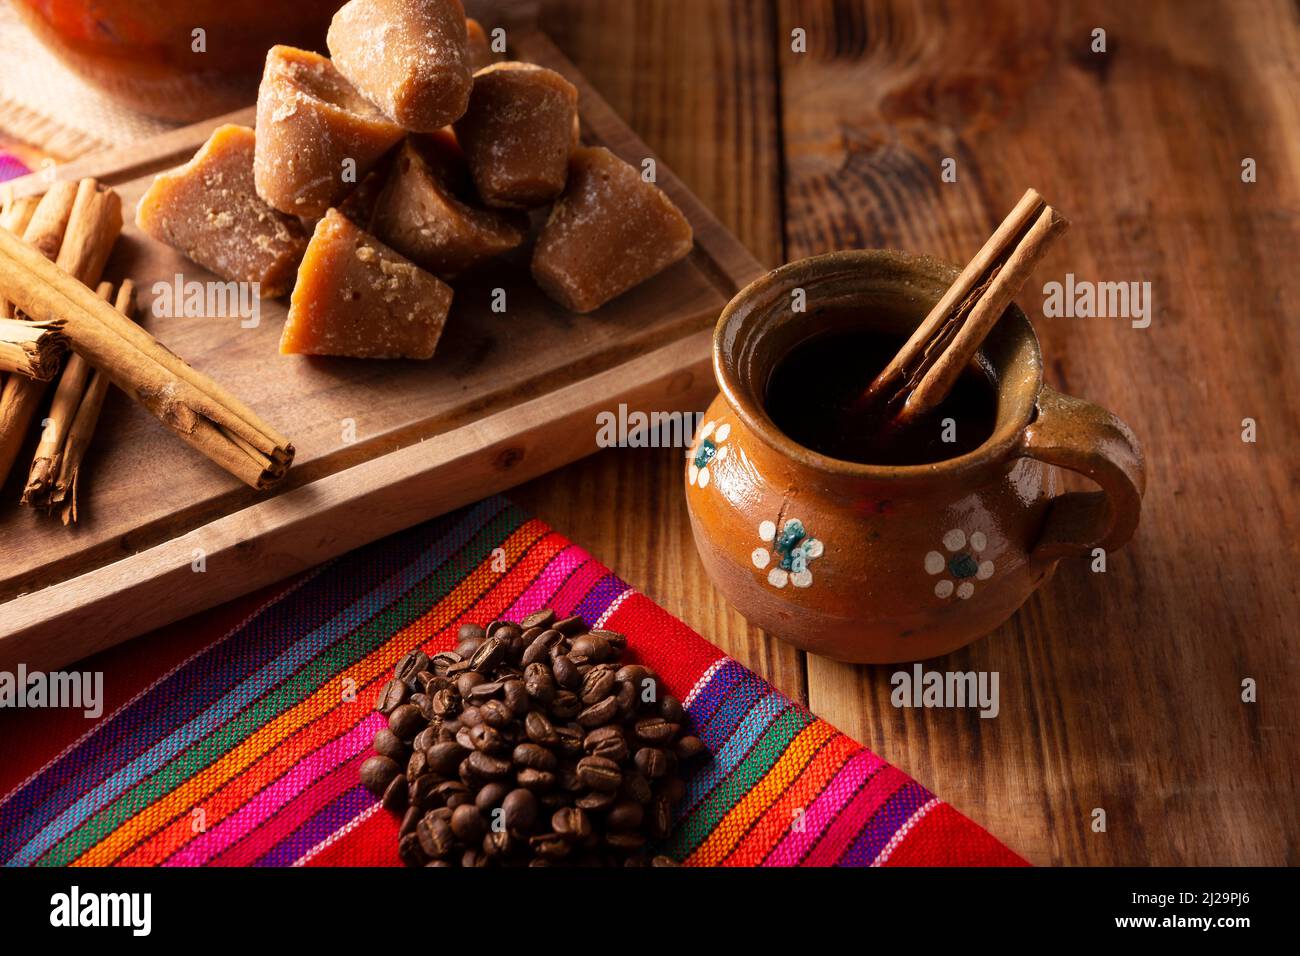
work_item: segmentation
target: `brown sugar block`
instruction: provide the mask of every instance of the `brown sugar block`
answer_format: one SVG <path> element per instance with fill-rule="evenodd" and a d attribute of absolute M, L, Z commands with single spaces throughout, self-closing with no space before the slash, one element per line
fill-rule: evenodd
<path fill-rule="evenodd" d="M 475 72 L 497 61 L 496 54 L 492 51 L 488 37 L 482 25 L 476 20 L 469 17 L 466 21 L 467 35 L 467 63 L 472 72 Z"/>
<path fill-rule="evenodd" d="M 577 89 L 556 72 L 530 64 L 504 61 L 477 72 L 467 113 L 455 125 L 455 132 L 465 154 L 479 195 L 488 205 L 518 208 L 533 208 L 551 202 L 564 188 L 577 118 Z"/>
<path fill-rule="evenodd" d="M 470 198 L 473 192 L 462 155 L 453 138 L 446 132 L 425 137 L 412 137 L 402 147 L 386 185 L 375 206 L 371 229 L 380 239 L 426 269 L 440 276 L 453 276 L 522 244 L 528 238 L 529 216 L 521 211 L 483 208 Z"/>
<path fill-rule="evenodd" d="M 257 192 L 266 202 L 283 212 L 308 217 L 320 216 L 343 197 L 404 136 L 404 131 L 359 94 L 327 58 L 315 53 L 286 46 L 274 46 L 268 53 L 257 99 L 256 151 L 254 169 Z"/>
<path fill-rule="evenodd" d="M 327 35 L 328 48 L 336 66 L 352 84 L 394 121 L 410 131 L 433 132 L 458 118 L 465 111 L 473 80 L 468 58 L 466 18 L 460 0 L 352 0 L 336 11 Z"/>
<path fill-rule="evenodd" d="M 573 151 L 566 190 L 555 204 L 534 248 L 531 273 L 547 295 L 574 312 L 590 312 L 689 254 L 693 245 L 693 230 L 683 214 L 658 187 L 643 180 L 637 169 L 600 147 L 584 147 Z"/>
<path fill-rule="evenodd" d="M 136 223 L 148 235 L 177 249 L 189 258 L 225 279 L 259 283 L 261 297 L 281 296 L 292 286 L 295 269 L 307 245 L 306 232 L 298 219 L 274 210 L 257 195 L 254 182 L 254 131 L 244 126 L 222 125 L 186 165 L 159 175 L 138 203 Z"/>
<path fill-rule="evenodd" d="M 281 354 L 305 354 L 376 358 L 429 358 L 434 352 L 452 302 L 452 289 L 353 224 L 336 210 L 330 210 L 316 227 L 300 269 L 280 343 Z"/>

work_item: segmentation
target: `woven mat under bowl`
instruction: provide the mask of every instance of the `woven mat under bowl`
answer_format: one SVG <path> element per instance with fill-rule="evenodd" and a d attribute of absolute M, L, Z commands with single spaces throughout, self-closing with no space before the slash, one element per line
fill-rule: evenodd
<path fill-rule="evenodd" d="M 0 0 L 0 131 L 63 160 L 106 148 L 120 146 L 165 132 L 178 126 L 128 109 L 85 83 L 35 40 L 7 0 Z"/>

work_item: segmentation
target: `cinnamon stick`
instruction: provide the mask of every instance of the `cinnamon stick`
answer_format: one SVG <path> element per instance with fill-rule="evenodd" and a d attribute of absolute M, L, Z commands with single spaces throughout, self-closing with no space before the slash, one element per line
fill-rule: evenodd
<path fill-rule="evenodd" d="M 267 489 L 283 477 L 293 459 L 294 448 L 285 437 L 265 424 L 249 407 L 185 363 L 142 328 L 128 320 L 83 285 L 30 248 L 0 232 L 0 294 L 10 297 L 32 318 L 63 318 L 72 348 L 193 447 L 248 484 Z"/>
<path fill-rule="evenodd" d="M 878 402 L 894 409 L 894 425 L 903 426 L 937 407 L 946 397 L 986 337 L 1052 243 L 1070 224 L 1034 190 L 1030 188 L 942 297 L 898 353 L 865 391 L 864 403 Z"/>
<path fill-rule="evenodd" d="M 67 340 L 62 331 L 63 325 L 61 321 L 51 323 L 6 319 L 0 319 L 0 371 L 13 373 L 42 382 L 49 382 L 58 371 L 60 361 L 67 348 Z"/>
<path fill-rule="evenodd" d="M 114 191 L 101 189 L 94 179 L 86 179 L 78 183 L 56 183 L 42 199 L 33 214 L 21 242 L 6 232 L 0 232 L 0 240 L 77 284 L 97 282 L 122 226 L 120 199 Z M 36 415 L 45 392 L 45 383 L 10 375 L 0 393 L 0 484 L 4 483 Z M 31 318 L 43 321 L 56 321 L 64 318 L 56 312 L 38 316 L 24 310 L 22 298 L 7 287 L 0 287 L 0 295 L 12 301 Z M 55 257 L 63 269 L 50 262 Z M 93 297 L 93 293 L 82 285 L 82 290 Z"/>
<path fill-rule="evenodd" d="M 87 388 L 92 370 L 83 357 L 74 353 L 64 367 L 41 434 L 21 500 L 24 505 L 48 506 L 50 493 L 56 480 L 67 435 Z M 96 293 L 105 301 L 112 300 L 113 286 L 108 282 L 101 282 Z"/>
<path fill-rule="evenodd" d="M 78 515 L 78 495 L 82 462 L 91 442 L 110 384 L 103 372 L 94 370 L 72 420 L 66 431 L 66 440 L 59 455 L 58 476 L 48 494 L 47 507 L 52 510 L 58 507 L 63 525 L 77 522 Z M 131 280 L 125 280 L 118 289 L 114 307 L 129 319 L 133 316 L 135 286 Z"/>

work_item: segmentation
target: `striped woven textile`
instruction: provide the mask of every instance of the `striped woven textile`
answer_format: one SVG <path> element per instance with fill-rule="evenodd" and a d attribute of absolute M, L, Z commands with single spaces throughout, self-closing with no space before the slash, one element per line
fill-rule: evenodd
<path fill-rule="evenodd" d="M 67 710 L 0 711 L 0 859 L 9 865 L 396 865 L 397 820 L 358 784 L 358 769 L 383 718 L 371 708 L 377 692 L 399 658 L 417 646 L 429 652 L 453 647 L 462 622 L 521 617 L 545 605 L 629 635 L 629 656 L 658 670 L 668 690 L 681 698 L 712 757 L 693 774 L 666 852 L 694 865 L 1015 865 L 1024 861 L 912 779 L 791 701 L 624 583 L 590 555 L 502 498 L 495 497 L 350 554 L 257 595 L 82 662 L 76 669 L 103 671 L 106 706 L 98 720 Z"/>

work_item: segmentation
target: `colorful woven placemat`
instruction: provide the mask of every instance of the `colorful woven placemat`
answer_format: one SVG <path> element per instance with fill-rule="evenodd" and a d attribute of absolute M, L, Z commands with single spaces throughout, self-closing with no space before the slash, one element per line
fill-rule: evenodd
<path fill-rule="evenodd" d="M 97 721 L 68 710 L 0 712 L 0 860 L 10 865 L 396 865 L 397 820 L 358 784 L 358 769 L 383 718 L 371 709 L 377 691 L 399 658 L 417 646 L 431 652 L 452 647 L 461 622 L 521 617 L 544 606 L 629 635 L 629 656 L 658 670 L 668 690 L 682 699 L 712 758 L 692 776 L 667 851 L 689 865 L 1017 865 L 1024 861 L 915 781 L 793 702 L 631 588 L 579 547 L 500 497 L 495 497 L 342 557 L 291 581 L 80 663 L 77 670 L 102 670 L 107 704 Z"/>

